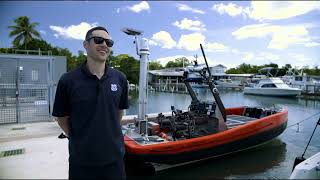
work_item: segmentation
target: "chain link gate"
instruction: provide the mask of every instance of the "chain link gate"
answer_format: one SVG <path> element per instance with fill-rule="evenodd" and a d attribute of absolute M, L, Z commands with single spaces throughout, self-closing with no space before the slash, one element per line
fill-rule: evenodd
<path fill-rule="evenodd" d="M 5 59 L 1 59 L 0 62 L 0 124 L 7 123 L 13 123 L 17 122 L 17 114 L 18 116 L 17 109 L 17 104 L 16 89 L 17 83 L 16 85 L 17 60 L 12 58 L 9 58 Z"/>
<path fill-rule="evenodd" d="M 50 116 L 49 111 L 49 80 L 50 82 L 49 73 L 50 68 L 49 64 L 50 60 L 49 58 L 34 59 L 26 58 L 14 58 L 0 57 L 0 107 L 0 124 L 39 121 L 48 121 Z"/>

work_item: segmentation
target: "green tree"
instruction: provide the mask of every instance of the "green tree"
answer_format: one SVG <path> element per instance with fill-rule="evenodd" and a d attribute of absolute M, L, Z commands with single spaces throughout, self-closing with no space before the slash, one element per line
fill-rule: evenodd
<path fill-rule="evenodd" d="M 164 67 L 169 68 L 177 67 L 177 63 L 173 61 L 169 61 L 166 65 L 166 66 Z"/>
<path fill-rule="evenodd" d="M 23 44 L 16 46 L 15 47 L 15 48 L 20 49 L 36 50 L 47 51 L 52 51 L 54 49 L 53 46 L 44 40 L 40 39 L 32 39 L 29 43 L 25 45 Z M 53 54 L 56 55 L 58 54 Z"/>
<path fill-rule="evenodd" d="M 84 62 L 86 60 L 86 56 L 82 54 L 78 55 L 78 57 L 72 55 L 72 54 L 69 49 L 66 48 L 54 47 L 50 44 L 44 40 L 40 39 L 32 39 L 25 47 L 29 50 L 36 50 L 47 51 L 51 51 L 52 55 L 57 56 L 66 56 L 67 64 L 67 71 L 73 70 L 74 69 Z M 20 45 L 17 48 L 22 50 L 24 45 Z"/>
<path fill-rule="evenodd" d="M 227 74 L 241 74 L 241 73 L 238 68 L 231 68 L 227 70 L 226 73 Z"/>
<path fill-rule="evenodd" d="M 286 65 L 282 68 L 289 70 L 287 69 L 290 69 L 292 68 L 291 64 L 285 64 Z"/>
<path fill-rule="evenodd" d="M 132 57 L 127 54 L 121 54 L 117 56 L 111 58 L 111 61 L 112 67 L 122 72 L 126 75 L 129 82 L 134 84 L 138 84 L 139 80 L 140 64 L 140 62 L 133 57 Z"/>
<path fill-rule="evenodd" d="M 0 48 L 0 53 L 2 53 L 9 54 L 14 53 L 14 49 L 12 48 Z"/>
<path fill-rule="evenodd" d="M 149 70 L 156 70 L 163 69 L 162 65 L 158 62 L 149 62 Z"/>
<path fill-rule="evenodd" d="M 243 63 L 239 65 L 238 68 L 240 73 L 255 73 L 252 67 L 250 64 Z"/>
<path fill-rule="evenodd" d="M 178 58 L 173 61 L 169 61 L 166 65 L 165 67 L 168 68 L 181 67 L 185 66 L 184 67 L 189 64 L 190 64 L 189 60 L 185 57 L 180 57 L 182 58 Z"/>
<path fill-rule="evenodd" d="M 277 64 L 272 63 L 259 66 L 255 65 L 245 64 L 247 63 L 243 63 L 238 66 L 239 67 L 233 68 L 232 68 L 226 71 L 227 74 L 243 74 L 247 73 L 252 74 L 260 73 L 262 74 L 266 74 L 267 71 L 261 69 L 265 68 L 270 67 L 274 68 L 269 72 L 273 75 L 275 75 L 279 76 L 279 74 L 283 74 L 283 71 L 279 71 L 278 66 Z"/>
<path fill-rule="evenodd" d="M 9 29 L 13 29 L 12 30 L 9 34 L 9 37 L 15 37 L 12 43 L 14 47 L 18 47 L 20 45 L 24 45 L 24 49 L 26 49 L 29 42 L 33 40 L 32 39 L 36 38 L 40 38 L 40 34 L 39 33 L 35 28 L 35 27 L 40 24 L 36 22 L 30 23 L 29 17 L 25 16 L 21 16 L 14 20 L 15 25 L 9 26 L 8 27 Z"/>
<path fill-rule="evenodd" d="M 177 67 L 184 67 L 190 63 L 188 59 L 186 57 L 183 57 L 175 59 L 176 64 L 177 62 Z"/>

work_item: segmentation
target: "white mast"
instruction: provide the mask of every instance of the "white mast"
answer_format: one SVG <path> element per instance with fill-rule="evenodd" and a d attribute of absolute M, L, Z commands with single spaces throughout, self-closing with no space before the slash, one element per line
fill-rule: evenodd
<path fill-rule="evenodd" d="M 146 38 L 142 38 L 140 42 L 139 54 L 140 56 L 140 67 L 139 86 L 139 110 L 138 119 L 141 120 L 145 120 L 146 118 L 145 119 L 146 111 L 145 113 L 147 102 L 146 94 L 147 92 L 147 73 L 148 59 L 148 55 L 150 54 L 148 45 L 148 41 Z"/>
<path fill-rule="evenodd" d="M 141 56 L 140 57 L 140 66 L 139 87 L 139 103 L 138 101 L 139 107 L 138 117 L 139 127 L 139 133 L 144 134 L 147 136 L 147 124 L 146 111 L 145 113 L 147 102 L 147 96 L 146 98 L 147 90 L 147 75 L 148 59 L 148 55 L 150 54 L 149 50 L 148 41 L 146 38 L 142 38 L 139 45 L 137 41 L 138 37 L 138 36 L 142 35 L 142 31 L 137 30 L 129 28 L 123 28 L 122 31 L 127 34 L 135 37 L 135 40 L 137 55 Z"/>

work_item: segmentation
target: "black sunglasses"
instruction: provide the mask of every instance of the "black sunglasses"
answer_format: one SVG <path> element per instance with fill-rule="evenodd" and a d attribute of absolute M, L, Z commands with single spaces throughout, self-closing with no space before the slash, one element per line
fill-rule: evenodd
<path fill-rule="evenodd" d="M 95 37 L 91 37 L 86 40 L 89 41 L 91 39 L 93 39 L 96 45 L 97 44 L 103 44 L 101 43 L 106 42 L 106 44 L 108 47 L 112 47 L 114 43 L 114 41 L 110 39 L 106 39 L 101 37 L 99 37 L 93 36 Z"/>

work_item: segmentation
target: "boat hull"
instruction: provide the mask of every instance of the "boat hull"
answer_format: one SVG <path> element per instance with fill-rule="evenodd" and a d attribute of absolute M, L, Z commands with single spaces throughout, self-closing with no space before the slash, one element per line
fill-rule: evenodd
<path fill-rule="evenodd" d="M 143 161 L 164 164 L 177 164 L 219 156 L 220 156 L 247 149 L 266 142 L 278 136 L 286 129 L 287 123 L 287 109 L 282 112 L 271 115 L 225 131 L 203 137 L 196 138 L 178 141 L 173 141 L 165 143 L 145 146 L 142 146 L 136 143 L 129 138 L 125 136 L 127 158 L 135 158 Z M 243 112 L 241 108 L 234 108 L 230 109 L 227 109 L 227 114 L 235 114 Z"/>
<path fill-rule="evenodd" d="M 289 97 L 293 97 L 296 96 L 301 95 L 301 90 L 299 89 L 288 89 L 270 88 L 259 88 L 245 87 L 243 93 L 244 91 L 244 94 L 258 95 L 269 96 Z"/>

